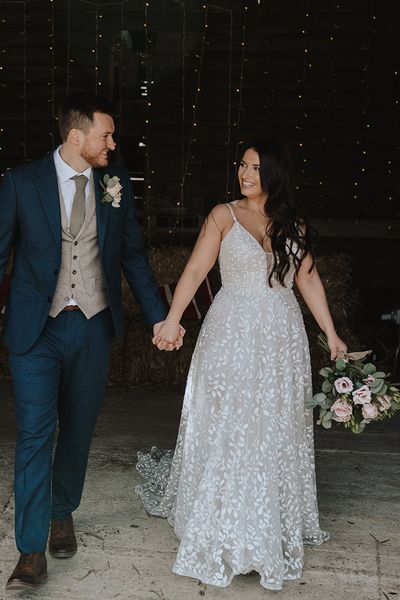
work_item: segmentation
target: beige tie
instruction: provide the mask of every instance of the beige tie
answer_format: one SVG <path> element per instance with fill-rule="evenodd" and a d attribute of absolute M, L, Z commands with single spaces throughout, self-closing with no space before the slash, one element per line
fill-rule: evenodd
<path fill-rule="evenodd" d="M 84 222 L 85 216 L 85 208 L 86 200 L 85 189 L 88 179 L 85 175 L 79 175 L 71 178 L 75 181 L 76 190 L 74 196 L 70 219 L 70 224 L 69 228 L 70 234 L 74 237 L 76 237 L 82 226 Z"/>

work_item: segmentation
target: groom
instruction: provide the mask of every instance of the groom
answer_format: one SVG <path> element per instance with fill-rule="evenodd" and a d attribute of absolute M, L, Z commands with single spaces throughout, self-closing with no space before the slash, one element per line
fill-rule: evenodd
<path fill-rule="evenodd" d="M 71 514 L 80 504 L 92 434 L 104 393 L 109 358 L 113 336 L 122 334 L 121 267 L 146 319 L 156 334 L 165 315 L 165 309 L 145 254 L 141 233 L 136 218 L 129 176 L 125 169 L 109 165 L 109 153 L 115 149 L 112 107 L 107 100 L 98 96 L 81 93 L 67 98 L 59 110 L 59 123 L 62 145 L 42 159 L 7 172 L 0 190 L 0 283 L 3 277 L 10 253 L 14 249 L 13 268 L 5 320 L 4 339 L 9 348 L 14 387 L 18 430 L 15 465 L 15 533 L 20 559 L 6 586 L 7 590 L 34 588 L 47 578 L 45 551 L 51 521 L 49 551 L 53 557 L 66 558 L 75 554 L 77 547 Z M 58 420 L 59 429 L 54 461 L 52 465 L 53 440 Z"/>

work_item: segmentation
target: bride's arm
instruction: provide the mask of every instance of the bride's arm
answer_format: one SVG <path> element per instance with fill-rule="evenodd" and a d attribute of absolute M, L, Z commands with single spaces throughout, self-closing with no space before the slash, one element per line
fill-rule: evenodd
<path fill-rule="evenodd" d="M 303 298 L 322 331 L 326 334 L 329 347 L 331 351 L 331 358 L 335 359 L 340 351 L 347 352 L 347 346 L 337 335 L 328 305 L 324 288 L 315 265 L 309 273 L 312 262 L 311 256 L 307 255 L 302 262 L 298 273 L 295 278 L 296 284 Z"/>
<path fill-rule="evenodd" d="M 229 226 L 229 215 L 226 207 L 219 205 L 213 209 L 204 222 L 190 258 L 177 284 L 169 313 L 161 328 L 153 339 L 153 343 L 160 349 L 173 349 L 179 338 L 179 323 L 184 311 L 194 296 L 198 288 L 216 262 L 219 252 L 222 237 Z"/>

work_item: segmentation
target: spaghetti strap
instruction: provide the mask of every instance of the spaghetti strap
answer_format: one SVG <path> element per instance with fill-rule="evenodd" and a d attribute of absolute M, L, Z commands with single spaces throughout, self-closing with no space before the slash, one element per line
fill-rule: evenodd
<path fill-rule="evenodd" d="M 236 217 L 233 209 L 230 203 L 226 203 L 225 205 L 226 205 L 230 212 L 233 218 L 234 222 L 237 222 L 237 218 Z"/>

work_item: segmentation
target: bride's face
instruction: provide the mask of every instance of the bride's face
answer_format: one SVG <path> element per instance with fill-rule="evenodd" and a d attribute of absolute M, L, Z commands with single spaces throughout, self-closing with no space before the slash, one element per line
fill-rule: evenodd
<path fill-rule="evenodd" d="M 238 174 L 239 183 L 242 195 L 249 197 L 258 197 L 263 193 L 260 176 L 260 162 L 258 153 L 254 149 L 250 148 L 245 151 L 245 152 L 240 162 Z"/>

